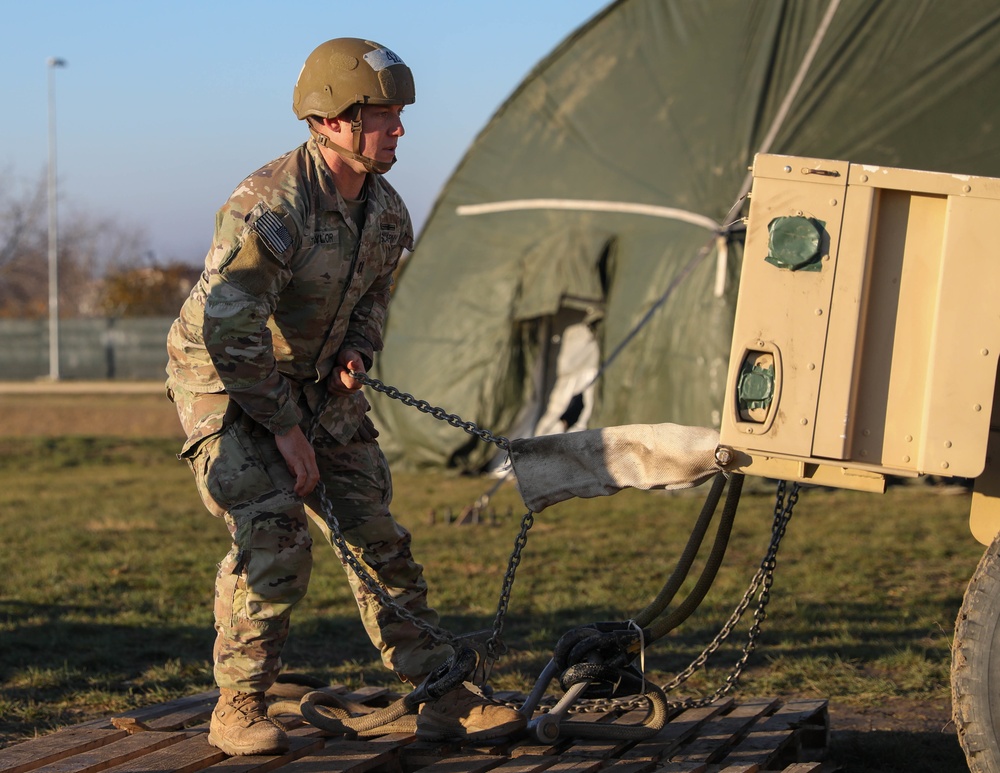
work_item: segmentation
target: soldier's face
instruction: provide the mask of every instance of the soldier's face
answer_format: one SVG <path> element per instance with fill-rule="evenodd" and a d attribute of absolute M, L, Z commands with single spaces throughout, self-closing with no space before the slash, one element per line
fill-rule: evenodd
<path fill-rule="evenodd" d="M 405 132 L 401 118 L 404 106 L 398 105 L 388 106 L 366 106 L 361 109 L 362 127 L 361 145 L 360 150 L 362 155 L 380 162 L 390 163 L 394 160 L 398 142 Z"/>

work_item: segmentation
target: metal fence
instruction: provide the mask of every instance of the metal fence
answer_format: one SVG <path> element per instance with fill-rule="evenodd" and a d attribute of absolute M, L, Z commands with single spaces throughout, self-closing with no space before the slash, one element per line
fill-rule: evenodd
<path fill-rule="evenodd" d="M 152 318 L 61 320 L 59 328 L 60 359 L 59 366 L 61 379 L 94 380 L 164 380 L 167 359 L 165 340 L 173 318 L 156 317 Z M 0 380 L 15 381 L 40 379 L 49 375 L 49 335 L 48 320 L 0 320 Z"/>

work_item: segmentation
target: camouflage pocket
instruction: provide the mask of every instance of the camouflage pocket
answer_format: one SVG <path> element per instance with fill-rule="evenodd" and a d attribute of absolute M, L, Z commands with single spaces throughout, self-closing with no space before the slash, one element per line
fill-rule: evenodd
<path fill-rule="evenodd" d="M 208 509 L 215 515 L 220 516 L 251 501 L 266 499 L 275 491 L 276 487 L 253 442 L 239 422 L 225 427 L 216 435 L 205 438 L 189 461 L 195 476 L 199 492 Z"/>

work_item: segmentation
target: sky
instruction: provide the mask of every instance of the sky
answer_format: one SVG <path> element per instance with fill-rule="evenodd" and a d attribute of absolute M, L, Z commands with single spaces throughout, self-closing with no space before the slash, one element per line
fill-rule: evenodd
<path fill-rule="evenodd" d="M 398 162 L 387 177 L 406 200 L 419 235 L 437 196 L 479 132 L 532 68 L 563 40 L 608 5 L 612 0 L 368 0 L 316 2 L 240 0 L 0 0 L 0 187 L 0 194 L 44 179 L 48 162 L 50 76 L 55 106 L 57 188 L 60 211 L 80 212 L 143 231 L 156 262 L 201 263 L 210 243 L 215 212 L 244 176 L 307 139 L 307 131 L 291 110 L 292 89 L 306 56 L 319 44 L 334 37 L 370 38 L 394 50 L 414 72 L 417 100 L 404 114 L 405 135 L 397 152 Z M 66 67 L 49 67 L 50 57 L 65 60 Z"/>

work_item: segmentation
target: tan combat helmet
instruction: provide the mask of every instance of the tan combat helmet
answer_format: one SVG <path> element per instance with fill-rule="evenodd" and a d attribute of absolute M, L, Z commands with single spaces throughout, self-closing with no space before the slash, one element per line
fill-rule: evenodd
<path fill-rule="evenodd" d="M 314 116 L 320 118 L 334 118 L 353 108 L 352 122 L 353 152 L 340 147 L 312 129 L 317 142 L 347 157 L 362 163 L 367 170 L 385 174 L 394 162 L 381 163 L 360 154 L 361 130 L 361 105 L 410 105 L 416 100 L 412 72 L 397 54 L 377 43 L 357 38 L 337 38 L 321 44 L 307 57 L 293 91 L 293 110 L 300 120 Z"/>

